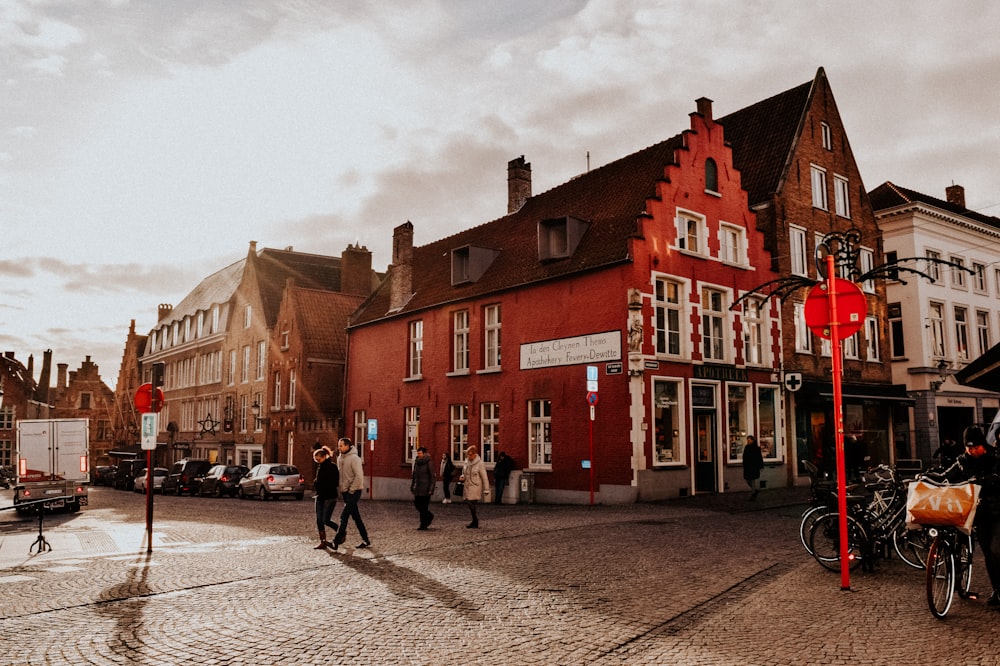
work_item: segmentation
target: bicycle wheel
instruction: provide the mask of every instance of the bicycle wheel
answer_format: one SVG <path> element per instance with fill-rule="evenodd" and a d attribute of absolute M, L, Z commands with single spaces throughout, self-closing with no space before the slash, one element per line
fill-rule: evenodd
<path fill-rule="evenodd" d="M 813 555 L 810 542 L 810 535 L 812 527 L 818 517 L 831 510 L 828 506 L 821 505 L 809 507 L 803 514 L 800 523 L 799 533 L 801 542 L 806 551 L 811 555 Z"/>
<path fill-rule="evenodd" d="M 957 584 L 959 596 L 965 598 L 969 593 L 971 586 L 972 578 L 973 556 L 971 538 L 963 535 L 958 537 L 958 543 L 956 556 L 956 565 L 958 569 Z"/>
<path fill-rule="evenodd" d="M 840 562 L 840 526 L 839 513 L 831 512 L 822 515 L 816 519 L 810 532 L 810 545 L 814 558 L 824 567 L 833 571 L 839 571 L 841 567 Z M 860 522 L 852 516 L 848 516 L 847 523 L 849 569 L 853 570 L 861 563 L 864 544 L 868 542 L 868 536 Z"/>
<path fill-rule="evenodd" d="M 901 524 L 893 534 L 893 543 L 895 551 L 901 560 L 909 566 L 920 569 L 925 568 L 928 550 L 931 540 L 925 528 L 907 530 L 905 524 Z"/>
<path fill-rule="evenodd" d="M 952 603 L 955 586 L 955 563 L 950 544 L 945 540 L 939 537 L 935 537 L 928 551 L 926 571 L 926 589 L 928 605 L 933 615 L 938 618 L 944 618 L 947 614 Z"/>

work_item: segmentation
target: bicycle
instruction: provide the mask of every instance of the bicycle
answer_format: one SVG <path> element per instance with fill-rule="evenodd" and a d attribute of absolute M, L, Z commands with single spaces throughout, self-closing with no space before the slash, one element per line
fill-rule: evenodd
<path fill-rule="evenodd" d="M 973 536 L 964 534 L 954 527 L 932 527 L 927 530 L 933 539 L 927 554 L 926 575 L 926 589 L 928 605 L 933 615 L 938 618 L 944 618 L 950 610 L 955 592 L 962 598 L 968 598 L 972 576 L 974 541 Z"/>

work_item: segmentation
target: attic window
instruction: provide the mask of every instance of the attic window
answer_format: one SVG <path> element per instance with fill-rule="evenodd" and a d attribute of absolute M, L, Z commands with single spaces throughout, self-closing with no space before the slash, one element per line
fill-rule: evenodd
<path fill-rule="evenodd" d="M 718 171 L 716 162 L 711 157 L 705 160 L 705 189 L 710 192 L 717 193 L 718 191 Z"/>
<path fill-rule="evenodd" d="M 566 217 L 544 220 L 538 222 L 538 246 L 539 260 L 543 261 L 566 258 L 572 256 L 589 226 L 588 222 L 567 215 Z"/>
<path fill-rule="evenodd" d="M 489 267 L 499 253 L 497 250 L 469 245 L 452 250 L 451 257 L 451 284 L 456 285 L 478 281 Z"/>

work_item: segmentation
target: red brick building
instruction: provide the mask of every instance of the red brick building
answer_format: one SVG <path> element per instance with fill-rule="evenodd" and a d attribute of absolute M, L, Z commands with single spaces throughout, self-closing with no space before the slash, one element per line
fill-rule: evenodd
<path fill-rule="evenodd" d="M 407 497 L 413 449 L 426 445 L 435 460 L 445 451 L 458 463 L 467 444 L 477 444 L 489 468 L 501 450 L 513 456 L 522 471 L 531 473 L 537 500 L 567 502 L 625 502 L 742 488 L 741 457 L 746 435 L 757 433 L 769 461 L 778 464 L 789 459 L 777 372 L 782 358 L 777 302 L 754 298 L 735 304 L 753 288 L 777 277 L 721 125 L 713 119 L 711 101 L 701 98 L 685 132 L 532 197 L 529 166 L 522 157 L 508 164 L 509 212 L 505 217 L 416 248 L 410 222 L 395 229 L 392 261 L 386 281 L 351 319 L 346 404 L 356 440 L 362 440 L 375 497 Z M 377 420 L 377 441 L 366 443 L 368 420 Z"/>

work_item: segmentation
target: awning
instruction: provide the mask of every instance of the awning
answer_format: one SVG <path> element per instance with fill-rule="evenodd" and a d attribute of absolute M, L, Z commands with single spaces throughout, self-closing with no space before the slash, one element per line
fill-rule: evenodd
<path fill-rule="evenodd" d="M 954 374 L 954 378 L 961 384 L 988 391 L 1000 392 L 1000 345 L 996 345 Z"/>
<path fill-rule="evenodd" d="M 909 396 L 905 385 L 900 384 L 884 385 L 873 385 L 846 383 L 841 386 L 841 395 L 844 400 L 886 401 L 908 403 L 914 403 L 915 399 Z M 831 382 L 804 381 L 802 390 L 810 392 L 822 398 L 833 398 L 833 386 Z"/>

